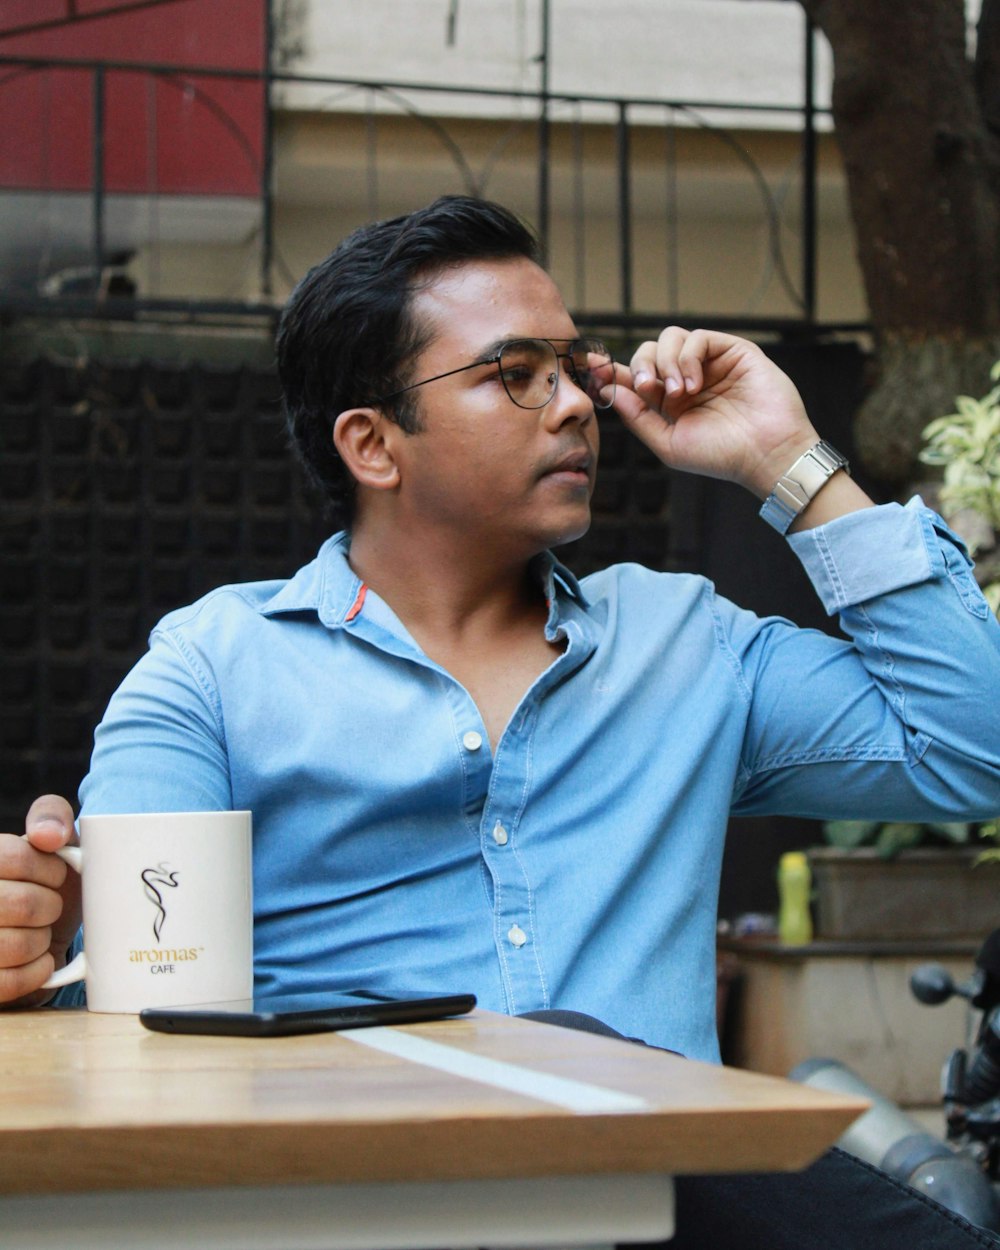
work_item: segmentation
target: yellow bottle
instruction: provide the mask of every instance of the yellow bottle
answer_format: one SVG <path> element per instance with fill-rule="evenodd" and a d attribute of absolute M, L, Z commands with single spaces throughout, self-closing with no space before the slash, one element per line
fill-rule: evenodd
<path fill-rule="evenodd" d="M 791 946 L 804 945 L 812 942 L 813 930 L 810 910 L 811 874 L 806 855 L 802 852 L 786 852 L 780 857 L 778 871 L 779 909 L 779 936 L 782 944 Z"/>

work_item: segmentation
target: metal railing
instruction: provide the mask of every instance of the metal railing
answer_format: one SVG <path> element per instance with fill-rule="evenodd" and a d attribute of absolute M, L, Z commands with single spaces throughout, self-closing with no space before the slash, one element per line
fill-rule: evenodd
<path fill-rule="evenodd" d="M 489 171 L 477 175 L 442 119 L 419 106 L 422 95 L 501 100 L 534 111 L 535 120 L 509 123 L 513 127 L 533 126 L 536 132 L 537 192 L 534 223 L 544 252 L 552 250 L 552 139 L 558 111 L 568 116 L 574 178 L 582 176 L 582 112 L 603 112 L 614 135 L 615 195 L 615 240 L 618 282 L 617 308 L 575 307 L 584 322 L 628 333 L 678 311 L 678 220 L 669 187 L 676 187 L 676 135 L 694 126 L 713 135 L 739 160 L 759 197 L 761 217 L 766 224 L 770 266 L 795 312 L 781 317 L 756 316 L 753 312 L 698 317 L 703 323 L 795 334 L 834 329 L 861 329 L 857 323 L 817 326 L 817 119 L 822 111 L 815 103 L 814 29 L 806 22 L 801 104 L 739 104 L 704 101 L 553 94 L 544 74 L 539 92 L 299 75 L 270 69 L 256 71 L 146 63 L 0 56 L 0 117 L 3 109 L 3 87 L 11 78 L 31 73 L 81 71 L 91 74 L 92 151 L 90 263 L 94 274 L 94 289 L 85 295 L 44 297 L 31 292 L 0 292 L 0 310 L 114 317 L 142 312 L 175 316 L 236 318 L 275 316 L 274 273 L 282 262 L 275 231 L 273 171 L 275 146 L 275 88 L 324 87 L 367 94 L 366 125 L 374 128 L 387 103 L 435 131 L 469 194 L 485 194 Z M 139 74 L 191 89 L 229 127 L 251 165 L 259 203 L 259 298 L 251 300 L 209 299 L 118 298 L 99 287 L 107 263 L 107 82 L 112 74 Z M 665 179 L 663 236 L 670 276 L 666 286 L 672 308 L 636 310 L 634 296 L 633 168 L 632 149 L 639 114 L 641 128 L 648 131 L 651 109 L 663 113 Z M 735 131 L 706 119 L 733 114 L 789 114 L 799 118 L 801 244 L 795 278 L 782 252 L 780 209 L 764 173 Z M 261 128 L 258 143 L 211 99 L 212 82 L 260 83 Z M 573 197 L 574 270 L 581 273 L 585 209 L 581 196 Z"/>

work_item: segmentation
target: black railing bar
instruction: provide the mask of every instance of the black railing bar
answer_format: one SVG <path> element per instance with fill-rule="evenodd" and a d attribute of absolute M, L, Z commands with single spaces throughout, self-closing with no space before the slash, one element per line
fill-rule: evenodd
<path fill-rule="evenodd" d="M 618 180 L 619 260 L 620 282 L 620 296 L 622 308 L 626 314 L 632 311 L 632 227 L 629 126 L 627 105 L 623 102 L 619 104 L 616 134 L 616 153 Z"/>
<path fill-rule="evenodd" d="M 547 263 L 550 244 L 550 140 L 551 133 L 549 111 L 550 99 L 549 89 L 551 16 L 549 0 L 542 0 L 542 44 L 538 58 L 540 66 L 538 137 L 537 226 L 541 258 L 543 265 Z"/>
<path fill-rule="evenodd" d="M 280 315 L 283 306 L 281 302 L 147 298 L 138 299 L 125 296 L 98 297 L 79 295 L 43 296 L 6 293 L 0 296 L 0 315 L 36 313 L 50 317 L 83 315 L 90 318 L 119 320 L 142 324 L 144 317 L 181 315 L 197 319 L 216 316 L 271 320 Z"/>
<path fill-rule="evenodd" d="M 369 220 L 374 221 L 378 219 L 378 158 L 377 111 L 372 97 L 363 115 L 365 122 L 366 180 L 368 205 L 367 214 Z"/>
<path fill-rule="evenodd" d="M 586 204 L 584 174 L 585 169 L 584 138 L 581 122 L 578 113 L 571 122 L 572 168 L 572 221 L 574 282 L 573 299 L 580 304 L 586 304 L 587 276 L 586 237 Z"/>
<path fill-rule="evenodd" d="M 92 91 L 93 123 L 92 150 L 92 214 L 92 248 L 95 286 L 99 286 L 104 265 L 104 232 L 105 176 L 104 162 L 105 142 L 105 71 L 100 65 L 93 69 Z"/>
<path fill-rule="evenodd" d="M 671 307 L 680 307 L 679 233 L 678 216 L 676 126 L 671 112 L 665 127 L 665 170 L 666 180 L 664 202 L 664 232 L 666 251 L 666 287 Z"/>
<path fill-rule="evenodd" d="M 872 331 L 872 323 L 865 321 L 807 321 L 802 318 L 784 317 L 769 317 L 751 314 L 704 314 L 689 311 L 629 312 L 589 310 L 571 310 L 571 315 L 578 326 L 585 329 L 614 328 L 629 331 L 652 329 L 657 333 L 666 326 L 677 325 L 692 329 L 699 328 L 730 332 L 741 330 L 757 333 L 775 333 L 784 336 L 793 335 L 812 337 L 833 334 L 866 334 Z"/>
<path fill-rule="evenodd" d="M 147 214 L 147 237 L 149 241 L 149 258 L 147 264 L 147 280 L 151 290 L 160 290 L 162 279 L 161 261 L 163 244 L 160 213 L 159 171 L 157 162 L 152 160 L 149 164 L 149 184 L 146 189 L 149 199 Z M 159 120 L 157 81 L 153 76 L 148 76 L 145 83 L 147 133 L 146 138 L 147 151 L 156 151 Z"/>
<path fill-rule="evenodd" d="M 263 71 L 134 62 L 105 61 L 82 58 L 37 58 L 0 55 L 0 66 L 7 64 L 43 68 L 93 69 L 99 64 L 109 71 L 183 75 L 258 81 L 266 77 Z M 356 78 L 334 78 L 315 75 L 296 75 L 276 70 L 269 76 L 273 83 L 330 86 L 344 86 L 368 89 L 408 90 L 442 94 L 467 95 L 535 101 L 539 99 L 538 91 L 402 81 L 380 81 Z M 661 108 L 665 106 L 681 109 L 691 108 L 737 112 L 802 114 L 803 104 L 685 100 L 644 96 L 626 97 L 573 93 L 565 94 L 549 91 L 549 102 L 593 104 L 616 106 L 623 102 L 630 106 Z M 815 106 L 816 115 L 828 115 L 832 110 L 826 106 Z"/>
<path fill-rule="evenodd" d="M 804 12 L 803 100 L 802 159 L 802 303 L 804 316 L 811 321 L 815 317 L 817 298 L 817 272 L 816 249 L 817 217 L 817 153 L 814 92 L 815 72 L 815 52 L 814 25 L 810 16 Z"/>
<path fill-rule="evenodd" d="M 261 221 L 261 243 L 259 261 L 259 273 L 260 289 L 263 296 L 269 298 L 273 295 L 272 275 L 274 239 L 273 234 L 273 174 L 274 152 L 274 117 L 272 107 L 272 85 L 273 23 L 270 0 L 261 0 L 263 12 L 264 32 L 264 84 L 262 104 L 262 154 L 260 174 Z"/>
<path fill-rule="evenodd" d="M 175 315 L 195 320 L 218 318 L 235 318 L 250 322 L 272 322 L 282 313 L 282 302 L 162 299 L 113 296 L 97 299 L 87 296 L 22 296 L 8 293 L 0 296 L 0 315 L 33 313 L 49 318 L 82 314 L 93 320 L 117 320 L 144 327 L 155 317 Z M 623 331 L 652 330 L 656 332 L 669 325 L 730 331 L 738 330 L 810 337 L 832 334 L 869 334 L 873 328 L 868 321 L 807 322 L 800 318 L 734 314 L 703 313 L 676 310 L 628 312 L 587 309 L 570 311 L 580 329 L 615 328 Z"/>

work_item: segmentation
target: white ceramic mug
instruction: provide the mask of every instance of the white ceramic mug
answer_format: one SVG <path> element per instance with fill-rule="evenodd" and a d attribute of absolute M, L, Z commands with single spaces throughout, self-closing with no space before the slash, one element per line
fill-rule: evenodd
<path fill-rule="evenodd" d="M 135 1013 L 148 1006 L 191 1005 L 253 996 L 252 817 L 249 811 L 93 815 L 80 818 L 80 847 L 65 847 L 56 853 L 83 876 L 83 952 L 46 982 L 47 989 L 86 979 L 87 1007 L 96 1012 Z"/>

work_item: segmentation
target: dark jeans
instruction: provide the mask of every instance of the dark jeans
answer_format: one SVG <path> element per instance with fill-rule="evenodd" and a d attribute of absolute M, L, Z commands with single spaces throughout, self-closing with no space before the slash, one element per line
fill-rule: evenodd
<path fill-rule="evenodd" d="M 802 1172 L 767 1174 L 728 1174 L 675 1177 L 676 1235 L 662 1250 L 998 1250 L 1000 1239 L 871 1166 L 834 1147 Z M 544 1011 L 525 1013 L 529 1019 L 616 1037 L 623 1036 L 594 1018 L 576 1012 Z"/>

